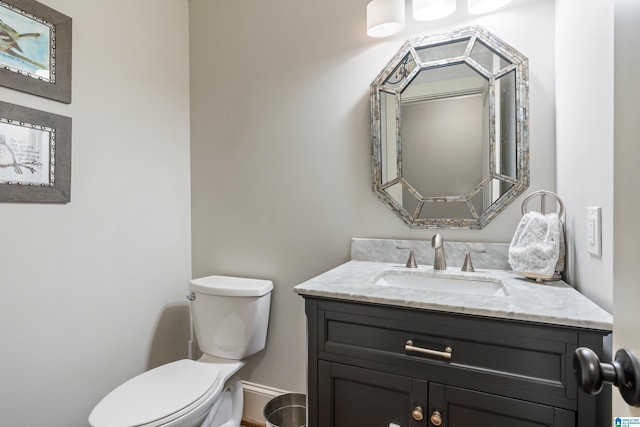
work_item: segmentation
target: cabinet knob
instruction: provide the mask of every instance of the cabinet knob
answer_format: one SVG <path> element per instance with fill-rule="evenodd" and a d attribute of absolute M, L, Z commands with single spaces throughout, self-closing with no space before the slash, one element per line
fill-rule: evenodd
<path fill-rule="evenodd" d="M 440 426 L 442 423 L 442 419 L 441 415 L 439 411 L 434 411 L 431 416 L 430 419 L 431 423 L 435 426 Z"/>
<path fill-rule="evenodd" d="M 417 406 L 413 409 L 412 414 L 412 416 L 414 420 L 419 421 L 423 420 L 424 417 L 422 408 L 421 406 Z"/>

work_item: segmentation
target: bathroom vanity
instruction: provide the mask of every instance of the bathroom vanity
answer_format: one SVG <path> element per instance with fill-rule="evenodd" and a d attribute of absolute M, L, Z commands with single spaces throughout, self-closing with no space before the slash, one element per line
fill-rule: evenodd
<path fill-rule="evenodd" d="M 464 273 L 454 266 L 443 272 L 434 272 L 430 265 L 407 270 L 402 263 L 353 260 L 297 286 L 294 290 L 304 297 L 308 326 L 308 423 L 309 427 L 442 426 L 455 427 L 478 426 L 530 427 L 534 426 L 593 427 L 609 425 L 611 418 L 610 389 L 594 396 L 579 391 L 573 372 L 573 353 L 577 347 L 590 347 L 604 360 L 610 360 L 608 349 L 612 320 L 611 316 L 563 281 L 545 284 L 526 280 L 509 271 L 476 269 L 476 273 Z M 456 283 L 469 279 L 499 287 L 497 291 L 476 291 L 456 287 Z M 384 279 L 394 275 L 410 277 L 410 281 L 388 284 Z M 451 290 L 437 288 L 439 282 L 451 286 Z"/>

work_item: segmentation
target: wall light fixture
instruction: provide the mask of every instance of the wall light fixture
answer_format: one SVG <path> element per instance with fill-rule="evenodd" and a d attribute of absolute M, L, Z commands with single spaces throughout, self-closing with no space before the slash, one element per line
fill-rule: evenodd
<path fill-rule="evenodd" d="M 456 0 L 413 0 L 412 4 L 413 8 L 413 18 L 418 21 L 428 21 L 440 19 L 450 15 L 456 11 Z"/>
<path fill-rule="evenodd" d="M 405 20 L 405 0 L 371 0 L 367 5 L 367 34 L 371 37 L 385 37 L 398 33 L 404 28 Z M 428 21 L 440 19 L 455 13 L 457 1 L 463 0 L 412 0 L 413 20 L 420 21 Z M 482 14 L 494 11 L 510 3 L 513 0 L 467 0 L 467 10 L 470 15 Z"/>
<path fill-rule="evenodd" d="M 504 6 L 513 0 L 468 0 L 468 12 L 471 14 L 481 14 L 491 12 L 495 10 Z"/>
<path fill-rule="evenodd" d="M 367 34 L 372 37 L 385 37 L 396 33 L 400 31 L 404 28 L 405 16 L 405 0 L 371 0 L 367 6 Z"/>

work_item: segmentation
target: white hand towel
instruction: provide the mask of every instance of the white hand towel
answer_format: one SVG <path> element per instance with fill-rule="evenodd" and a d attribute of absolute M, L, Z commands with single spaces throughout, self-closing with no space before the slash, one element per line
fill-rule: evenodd
<path fill-rule="evenodd" d="M 553 213 L 544 215 L 537 212 L 530 212 L 524 215 L 517 228 L 512 240 L 509 250 L 509 263 L 513 271 L 526 275 L 530 275 L 534 277 L 551 278 L 556 271 L 562 271 L 564 267 L 564 254 L 565 250 L 563 229 L 562 224 L 557 214 Z"/>

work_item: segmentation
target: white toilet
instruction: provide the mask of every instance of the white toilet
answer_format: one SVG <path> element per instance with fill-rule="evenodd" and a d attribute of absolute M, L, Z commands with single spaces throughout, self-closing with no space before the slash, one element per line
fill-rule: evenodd
<path fill-rule="evenodd" d="M 222 276 L 211 276 L 189 281 L 190 305 L 196 337 L 203 355 L 198 361 L 183 359 L 153 369 L 131 379 L 113 390 L 98 403 L 89 416 L 89 424 L 94 427 L 128 427 L 132 426 L 149 427 L 238 427 L 241 421 L 243 405 L 242 385 L 236 373 L 245 364 L 242 360 L 264 349 L 266 339 L 270 304 L 270 297 L 273 286 L 272 281 Z"/>

